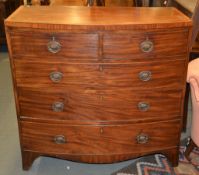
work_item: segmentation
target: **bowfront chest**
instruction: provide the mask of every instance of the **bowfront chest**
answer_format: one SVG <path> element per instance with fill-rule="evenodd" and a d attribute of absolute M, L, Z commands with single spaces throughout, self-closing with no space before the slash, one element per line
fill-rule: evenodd
<path fill-rule="evenodd" d="M 133 8 L 75 7 L 50 7 L 21 7 L 16 11 L 5 21 L 7 38 L 9 49 L 16 105 L 23 162 L 23 168 L 28 170 L 35 158 L 42 155 L 56 157 L 69 160 L 93 163 L 109 163 L 127 160 L 148 154 L 157 153 L 165 154 L 175 167 L 178 162 L 178 151 L 180 139 L 182 116 L 189 48 L 188 44 L 191 31 L 191 21 L 174 8 Z"/>

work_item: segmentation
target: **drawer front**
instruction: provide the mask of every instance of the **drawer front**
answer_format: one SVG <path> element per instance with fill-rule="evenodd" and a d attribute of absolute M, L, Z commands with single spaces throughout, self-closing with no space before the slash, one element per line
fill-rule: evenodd
<path fill-rule="evenodd" d="M 122 90 L 112 91 L 108 90 L 98 91 L 93 90 L 81 91 L 69 91 L 68 92 L 66 88 L 65 91 L 61 93 L 54 93 L 45 91 L 21 90 L 20 89 L 19 93 L 20 115 L 25 117 L 42 119 L 55 120 L 53 119 L 59 120 L 94 121 L 106 121 L 135 120 L 144 120 L 153 118 L 154 120 L 158 120 L 161 115 L 161 120 L 165 120 L 169 118 L 175 118 L 180 115 L 181 109 L 181 103 L 182 93 L 179 91 L 166 91 L 162 90 L 158 91 L 146 91 Z"/>
<path fill-rule="evenodd" d="M 164 59 L 164 56 L 182 55 L 186 55 L 187 53 L 188 30 L 184 29 L 175 29 L 171 32 L 164 31 L 148 32 L 139 32 L 130 34 L 126 33 L 120 34 L 119 33 L 115 34 L 114 33 L 110 34 L 104 34 L 103 39 L 103 56 L 105 59 L 109 59 L 113 58 L 118 59 L 129 59 L 144 58 L 145 60 L 150 59 L 156 59 L 160 60 Z M 178 42 L 173 42 L 176 41 Z"/>
<path fill-rule="evenodd" d="M 60 64 L 48 63 L 24 62 L 15 60 L 15 69 L 17 86 L 20 87 L 51 88 L 58 89 L 62 87 L 73 88 L 90 89 L 107 89 L 128 88 L 130 87 L 136 89 L 159 88 L 163 88 L 178 89 L 183 87 L 185 82 L 184 77 L 186 71 L 185 65 L 185 61 L 181 60 L 170 61 L 164 62 L 154 62 L 152 63 L 146 62 L 130 64 Z M 57 79 L 59 80 L 54 80 L 53 78 Z"/>
<path fill-rule="evenodd" d="M 109 125 L 103 126 L 93 125 L 77 125 L 69 126 L 62 124 L 54 124 L 40 123 L 26 122 L 24 121 L 20 122 L 21 129 L 22 143 L 23 149 L 26 150 L 36 151 L 48 154 L 63 154 L 84 155 L 82 154 L 91 155 L 105 155 L 138 153 L 162 150 L 166 148 L 170 148 L 175 146 L 179 143 L 180 124 L 180 120 L 170 121 L 166 122 L 134 124 L 118 125 Z"/>
<path fill-rule="evenodd" d="M 74 59 L 86 59 L 91 58 L 89 59 L 97 58 L 98 54 L 98 34 L 93 33 L 89 34 L 80 34 L 76 33 L 76 34 L 71 33 L 67 34 L 61 33 L 57 33 L 53 34 L 49 33 L 42 33 L 26 32 L 22 33 L 18 32 L 14 32 L 12 33 L 11 34 L 11 46 L 12 52 L 14 56 L 33 56 L 39 58 L 36 60 L 40 61 L 45 60 L 58 60 L 66 58 L 73 60 Z"/>

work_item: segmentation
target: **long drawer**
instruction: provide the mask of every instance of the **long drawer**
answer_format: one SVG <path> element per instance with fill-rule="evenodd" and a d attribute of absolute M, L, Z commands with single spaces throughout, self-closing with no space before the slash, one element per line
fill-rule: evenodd
<path fill-rule="evenodd" d="M 21 121 L 20 124 L 21 128 L 21 132 L 22 144 L 24 150 L 40 152 L 44 154 L 56 154 L 89 155 L 112 155 L 117 154 L 144 153 L 161 150 L 174 147 L 178 144 L 180 128 L 180 120 L 175 120 L 173 121 L 163 122 L 159 122 L 136 124 L 114 125 L 73 125 L 55 124 L 41 123 Z"/>
<path fill-rule="evenodd" d="M 164 62 L 146 62 L 127 64 L 70 64 L 43 63 L 31 62 L 15 60 L 15 73 L 17 86 L 20 87 L 51 88 L 58 89 L 62 87 L 75 88 L 80 88 L 84 89 L 88 88 L 95 89 L 103 89 L 126 88 L 131 87 L 135 89 L 161 88 L 165 88 L 176 89 L 182 88 L 184 84 L 185 68 L 185 61 L 181 60 L 168 61 Z"/>
<path fill-rule="evenodd" d="M 65 89 L 65 91 L 59 93 L 59 92 L 39 91 L 19 89 L 19 94 L 20 115 L 23 116 L 36 119 L 60 120 L 93 121 L 111 121 L 134 120 L 138 120 L 154 119 L 159 120 L 161 115 L 161 120 L 165 120 L 169 118 L 174 118 L 180 116 L 181 112 L 181 107 L 182 91 L 170 91 L 166 90 L 152 91 L 141 91 L 128 90 L 124 89 L 112 91 L 113 90 L 102 90 L 104 91 L 88 90 L 84 91 L 80 90 L 69 90 Z"/>

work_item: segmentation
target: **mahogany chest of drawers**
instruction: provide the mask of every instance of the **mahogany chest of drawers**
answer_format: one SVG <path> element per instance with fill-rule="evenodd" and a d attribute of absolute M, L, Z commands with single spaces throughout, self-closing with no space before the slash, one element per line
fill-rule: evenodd
<path fill-rule="evenodd" d="M 178 162 L 178 152 L 182 119 L 182 114 L 189 49 L 188 44 L 191 31 L 191 21 L 174 8 L 141 8 L 67 7 L 56 6 L 52 7 L 21 7 L 16 11 L 5 21 L 7 38 L 9 49 L 15 96 L 23 163 L 23 168 L 28 169 L 37 156 L 43 155 L 90 163 L 111 163 L 126 160 L 153 153 L 160 153 L 165 154 L 175 167 Z"/>

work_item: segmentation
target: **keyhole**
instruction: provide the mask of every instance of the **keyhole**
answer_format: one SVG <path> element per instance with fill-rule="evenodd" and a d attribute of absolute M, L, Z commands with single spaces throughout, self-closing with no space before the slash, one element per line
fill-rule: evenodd
<path fill-rule="evenodd" d="M 99 67 L 99 71 L 102 72 L 103 72 L 103 66 L 101 64 Z"/>
<path fill-rule="evenodd" d="M 100 100 L 103 101 L 104 100 L 104 96 L 102 95 L 100 95 Z"/>
<path fill-rule="evenodd" d="M 100 128 L 100 133 L 102 134 L 104 132 L 103 128 Z"/>

